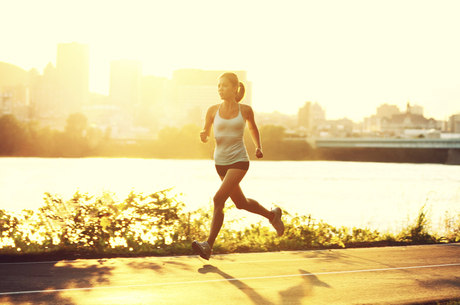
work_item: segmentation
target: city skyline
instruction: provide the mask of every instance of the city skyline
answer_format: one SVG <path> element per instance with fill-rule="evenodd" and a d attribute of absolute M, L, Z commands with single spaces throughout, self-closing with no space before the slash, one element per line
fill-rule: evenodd
<path fill-rule="evenodd" d="M 142 73 L 143 71 L 143 66 L 141 61 L 129 59 L 114 59 L 109 62 L 108 87 L 108 92 L 101 92 L 89 90 L 89 94 L 100 94 L 107 97 L 111 97 L 111 91 L 114 87 L 112 79 L 112 72 L 113 66 L 124 62 L 125 63 L 129 62 L 138 65 L 139 72 L 141 78 L 145 79 L 150 77 L 154 77 L 159 79 L 172 80 L 175 73 L 182 70 L 193 70 L 206 72 L 208 70 L 198 69 L 194 69 L 180 68 L 172 72 L 170 77 Z M 383 105 L 393 105 L 402 109 L 409 103 L 410 105 L 410 99 L 409 101 L 397 103 L 389 103 L 385 102 L 377 105 L 373 112 L 366 114 L 362 117 L 354 117 L 349 115 L 349 113 L 344 113 L 342 116 L 331 118 L 330 119 L 349 119 L 355 122 L 360 122 L 364 120 L 369 116 L 374 115 L 376 110 Z M 302 102 L 294 113 L 287 112 L 277 109 L 273 109 L 270 111 L 255 111 L 259 113 L 272 113 L 276 112 L 288 115 L 296 115 L 306 102 L 313 102 L 322 106 L 321 102 L 306 100 Z M 44 75 L 46 69 L 52 68 L 57 69 L 57 60 L 49 61 L 42 71 L 38 71 L 40 75 Z M 82 46 L 86 45 L 78 42 L 72 42 L 68 43 L 57 43 L 57 49 L 63 46 L 77 45 Z M 445 116 L 448 117 L 457 113 L 450 113 Z M 38 67 L 32 67 L 29 71 L 34 69 L 38 70 Z M 71 78 L 69 75 L 68 78 L 67 83 Z M 421 106 L 417 103 L 411 103 L 419 106 Z M 89 73 L 89 77 L 91 80 L 91 73 Z M 438 120 L 444 120 L 447 118 L 442 118 Z M 14 65 L 15 64 L 5 62 L 5 63 Z M 248 74 L 246 70 L 244 74 Z M 327 108 L 323 110 L 327 112 Z M 424 110 L 423 106 L 420 107 Z M 56 54 L 57 57 L 58 52 Z"/>
<path fill-rule="evenodd" d="M 171 82 L 185 86 L 193 86 L 189 89 L 177 93 L 180 103 L 184 106 L 189 105 L 184 110 L 191 109 L 195 106 L 200 106 L 201 112 L 205 111 L 206 103 L 218 95 L 210 85 L 212 80 L 217 79 L 218 75 L 223 74 L 223 70 L 180 69 L 173 71 L 173 76 L 169 78 L 142 74 L 142 63 L 135 60 L 122 59 L 110 61 L 109 90 L 108 94 L 101 94 L 114 106 L 125 106 L 121 108 L 132 112 L 128 108 L 132 106 L 153 102 L 152 106 L 165 108 L 166 104 L 160 105 L 153 101 L 164 95 L 164 88 L 157 87 L 162 83 Z M 63 71 L 49 62 L 42 72 L 30 70 L 23 73 L 32 73 L 31 76 L 49 78 L 51 73 L 54 77 L 62 77 L 62 80 L 53 80 L 56 82 L 55 95 L 45 95 L 45 99 L 41 98 L 36 106 L 41 107 L 55 103 L 55 97 L 63 97 L 68 103 L 66 112 L 70 113 L 80 111 L 77 105 L 91 105 L 96 96 L 90 99 L 89 95 L 101 95 L 100 93 L 88 91 L 87 85 L 89 72 L 84 67 L 82 73 L 72 74 L 77 66 L 69 67 L 69 60 L 78 60 L 81 56 L 80 52 L 86 53 L 87 46 L 76 42 L 58 44 L 57 49 L 65 50 L 67 60 L 61 60 L 61 64 L 67 71 Z M 247 79 L 247 71 L 235 71 L 246 85 L 246 93 L 243 102 L 252 105 L 252 82 Z M 345 115 L 339 119 L 349 119 L 356 123 L 364 121 L 370 116 L 374 116 L 382 106 L 390 106 L 400 109 L 397 104 L 384 103 L 378 106 L 372 114 L 354 121 Z M 305 105 L 313 102 L 307 100 L 294 114 L 284 113 L 277 110 L 270 112 L 255 111 L 260 114 L 274 114 L 278 113 L 282 115 L 298 116 Z M 323 112 L 324 119 L 327 109 L 323 109 L 320 103 L 314 102 Z M 411 105 L 419 108 L 420 114 L 424 114 L 424 108 L 416 104 Z M 65 105 L 61 104 L 54 107 L 62 112 Z M 68 89 L 61 88 L 63 84 L 67 84 Z M 85 98 L 76 99 L 73 94 Z M 88 58 L 83 57 L 83 62 L 88 62 Z M 77 84 L 71 83 L 78 79 Z M 86 98 L 85 91 L 89 94 Z M 115 76 L 117 81 L 113 82 Z M 411 103 L 407 102 L 406 107 Z M 202 97 L 202 102 L 198 99 Z M 169 101 L 175 103 L 179 101 Z M 100 100 L 99 96 L 96 100 Z"/>
<path fill-rule="evenodd" d="M 42 75 L 36 70 L 26 71 L 13 65 L 0 62 L 0 81 L 1 113 L 11 114 L 25 121 L 35 120 L 59 129 L 67 128 L 68 119 L 78 117 L 118 138 L 148 138 L 166 127 L 193 125 L 199 127 L 209 106 L 220 101 L 215 89 L 215 80 L 225 71 L 213 70 L 183 69 L 174 71 L 173 77 L 169 79 L 153 76 L 142 76 L 142 65 L 139 61 L 127 60 L 116 60 L 111 62 L 110 73 L 110 90 L 109 95 L 89 94 L 89 58 L 87 45 L 76 43 L 58 43 L 57 68 L 49 62 Z M 273 112 L 269 114 L 255 111 L 257 120 L 263 125 L 279 126 L 287 130 L 287 136 L 296 138 L 327 137 L 336 136 L 341 137 L 366 136 L 415 137 L 441 137 L 442 132 L 459 133 L 458 115 L 451 115 L 448 121 L 436 120 L 431 117 L 425 117 L 423 106 L 407 103 L 405 110 L 393 104 L 381 104 L 372 115 L 363 118 L 363 121 L 355 122 L 348 118 L 336 119 L 327 118 L 325 109 L 318 103 L 309 101 L 298 109 L 297 115 L 289 115 Z M 246 84 L 245 103 L 252 105 L 252 82 L 248 80 L 246 71 L 235 71 L 242 82 Z"/>
<path fill-rule="evenodd" d="M 460 22 L 456 16 L 460 3 L 453 1 L 387 1 L 383 3 L 364 1 L 354 1 L 325 3 L 288 1 L 282 5 L 265 3 L 261 12 L 257 1 L 247 3 L 238 1 L 226 6 L 211 1 L 158 3 L 145 1 L 111 3 L 83 1 L 69 9 L 66 4 L 50 0 L 42 2 L 20 1 L 1 5 L 9 13 L 0 22 L 3 29 L 15 23 L 15 30 L 5 33 L 0 51 L 0 60 L 28 69 L 35 67 L 41 70 L 55 58 L 56 43 L 76 41 L 90 45 L 90 91 L 107 95 L 109 90 L 109 71 L 110 61 L 124 58 L 142 61 L 144 74 L 171 78 L 173 71 L 182 68 L 196 68 L 206 70 L 245 70 L 254 85 L 253 104 L 256 111 L 295 114 L 305 101 L 319 102 L 326 110 L 330 118 L 348 117 L 357 121 L 371 114 L 381 103 L 395 104 L 402 108 L 408 101 L 423 106 L 427 113 L 438 119 L 445 120 L 451 114 L 460 112 L 460 78 L 457 73 L 460 69 L 459 47 L 455 40 L 456 29 L 460 28 Z"/>
<path fill-rule="evenodd" d="M 94 97 L 92 98 L 88 97 L 81 100 L 81 105 L 91 105 L 90 99 L 100 100 L 93 95 L 99 95 L 105 96 L 114 106 L 119 106 L 120 103 L 128 105 L 132 102 L 130 96 L 140 94 L 141 91 L 145 90 L 147 86 L 153 85 L 152 88 L 147 89 L 147 91 L 157 90 L 158 82 L 180 82 L 180 78 L 188 79 L 191 77 L 205 77 L 209 83 L 209 77 L 214 75 L 217 80 L 217 76 L 224 72 L 224 70 L 213 70 L 191 69 L 184 68 L 173 71 L 173 75 L 169 78 L 154 75 L 142 74 L 142 64 L 140 61 L 125 59 L 115 60 L 110 61 L 109 82 L 109 93 L 92 92 L 91 90 L 87 92 Z M 404 107 L 408 108 L 408 105 L 414 106 L 419 109 L 421 115 L 425 115 L 424 111 L 424 107 L 418 104 L 408 101 L 404 104 L 390 103 L 384 103 L 380 104 L 370 113 L 361 118 L 354 119 L 346 114 L 338 118 L 327 117 L 327 119 L 335 120 L 346 119 L 350 120 L 356 123 L 362 122 L 368 119 L 368 117 L 373 116 L 378 113 L 379 108 L 383 106 L 391 106 L 400 109 L 400 113 L 405 112 Z M 125 100 L 123 101 L 118 98 L 120 97 L 114 99 L 113 90 L 115 89 L 119 91 L 117 87 L 124 87 L 119 90 L 126 90 L 125 86 L 121 86 L 123 79 L 130 81 L 131 77 L 139 77 L 137 88 L 138 93 L 133 91 L 130 93 L 124 92 Z M 306 103 L 313 103 L 320 106 L 326 117 L 327 111 L 320 102 L 304 101 L 298 108 L 295 113 L 286 113 L 275 109 L 270 112 L 264 111 L 259 111 L 255 110 L 256 113 L 263 114 L 274 114 L 278 113 L 282 115 L 298 116 L 301 110 Z M 232 71 L 245 76 L 241 79 L 246 85 L 246 95 L 243 101 L 251 105 L 252 103 L 252 91 L 253 83 L 246 78 L 247 71 Z M 29 73 L 36 69 L 36 71 L 31 74 L 35 76 L 37 71 L 41 77 L 47 77 L 47 70 L 51 69 L 56 70 L 60 70 L 50 62 L 49 62 L 40 74 L 36 67 L 28 71 L 24 70 L 25 73 Z M 116 74 L 120 75 L 120 72 L 130 74 L 131 76 L 121 78 L 117 83 L 113 84 L 114 68 L 117 70 L 122 66 L 126 66 Z M 209 101 L 209 98 L 213 95 L 218 95 L 210 93 L 208 86 L 203 86 L 206 92 L 200 93 L 194 93 L 199 95 L 190 97 L 197 103 L 196 98 L 201 95 L 206 97 L 204 101 Z M 59 43 L 57 49 L 64 47 L 77 46 L 77 48 L 85 47 L 85 45 L 77 42 L 73 42 L 71 43 Z M 68 106 L 73 106 L 67 110 L 71 112 L 75 103 L 75 98 L 73 98 Z M 135 103 L 146 103 L 140 100 L 144 98 L 140 96 L 134 98 L 138 101 Z M 187 98 L 182 94 L 182 104 L 187 104 Z M 71 79 L 67 74 L 65 83 L 71 83 Z M 21 69 L 23 69 L 11 63 L 2 62 Z M 61 95 L 63 91 L 56 86 L 56 92 L 60 92 Z M 147 93 L 147 96 L 150 100 L 152 93 Z M 137 72 L 131 71 L 133 68 L 133 64 Z M 449 117 L 457 113 L 453 113 L 446 115 Z M 71 90 L 78 92 L 78 87 Z M 162 95 L 161 88 L 160 91 L 156 93 Z M 77 54 L 72 54 L 69 58 L 76 55 Z M 196 91 L 200 86 L 193 90 Z M 203 100 L 201 103 L 198 101 L 199 104 L 203 104 Z M 430 117 L 433 117 L 429 114 L 426 114 Z M 80 80 L 80 87 L 82 85 Z M 62 80 L 60 82 L 62 85 Z M 184 83 L 183 85 L 188 85 Z"/>

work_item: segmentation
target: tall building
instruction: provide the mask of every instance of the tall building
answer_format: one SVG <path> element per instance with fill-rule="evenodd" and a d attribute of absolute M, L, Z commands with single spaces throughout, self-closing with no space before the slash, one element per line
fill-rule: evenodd
<path fill-rule="evenodd" d="M 384 132 L 393 134 L 398 135 L 404 132 L 405 130 L 416 129 L 422 130 L 423 129 L 437 129 L 437 122 L 432 118 L 428 119 L 423 116 L 423 108 L 419 106 L 412 106 L 407 102 L 407 107 L 405 113 L 396 114 L 391 116 L 391 118 L 382 118 L 381 123 L 381 130 Z"/>
<path fill-rule="evenodd" d="M 110 63 L 110 81 L 109 94 L 112 105 L 118 106 L 123 110 L 133 114 L 135 109 L 139 105 L 141 97 L 141 89 L 142 67 L 140 61 L 130 60 L 117 60 Z"/>
<path fill-rule="evenodd" d="M 6 63 L 0 62 L 0 116 L 10 114 L 15 116 L 19 119 L 25 119 L 28 117 L 29 93 L 28 82 L 29 84 L 29 74 L 24 70 L 14 65 Z"/>
<path fill-rule="evenodd" d="M 37 116 L 43 119 L 46 118 L 52 118 L 58 116 L 57 109 L 60 99 L 57 88 L 58 81 L 57 70 L 52 63 L 48 63 L 48 65 L 44 68 L 42 76 L 38 76 L 32 88 L 32 102 L 34 106 L 34 110 Z"/>
<path fill-rule="evenodd" d="M 422 115 L 423 117 L 423 107 L 418 105 L 410 105 L 410 104 L 408 101 L 406 112 L 409 113 L 417 115 Z"/>
<path fill-rule="evenodd" d="M 81 111 L 83 106 L 88 102 L 89 98 L 89 49 L 88 45 L 72 42 L 74 43 L 64 43 L 58 44 L 57 55 L 57 62 L 56 66 L 59 90 L 59 104 L 56 109 L 65 115 L 72 113 Z"/>
<path fill-rule="evenodd" d="M 399 109 L 396 105 L 382 104 L 377 108 L 377 112 L 376 114 L 378 118 L 390 118 L 394 115 L 400 114 L 401 113 Z"/>
<path fill-rule="evenodd" d="M 326 119 L 326 117 L 325 110 L 316 102 L 312 105 L 311 110 L 313 122 L 315 124 L 321 123 L 325 121 Z"/>
<path fill-rule="evenodd" d="M 287 114 L 281 113 L 277 111 L 273 111 L 275 112 L 268 113 L 255 112 L 255 117 L 257 124 L 261 126 L 266 125 L 275 125 L 282 126 L 288 129 L 293 130 L 297 129 L 298 125 L 297 119 L 297 115 L 293 114 Z"/>
<path fill-rule="evenodd" d="M 460 133 L 460 112 L 459 114 L 455 114 L 451 116 L 450 117 L 448 123 L 448 131 L 452 133 Z"/>
<path fill-rule="evenodd" d="M 306 102 L 304 106 L 298 110 L 298 126 L 304 128 L 308 136 L 309 135 L 312 135 L 317 128 L 316 128 L 318 124 L 320 124 L 324 122 L 326 118 L 324 109 L 317 103 Z"/>
<path fill-rule="evenodd" d="M 139 111 L 136 117 L 136 121 L 139 125 L 150 128 L 152 130 L 156 130 L 163 125 L 168 125 L 168 121 L 165 119 L 165 115 L 169 109 L 167 106 L 170 101 L 170 94 L 169 89 L 171 81 L 166 78 L 148 75 L 150 76 L 143 76 L 141 80 L 141 94 Z"/>
<path fill-rule="evenodd" d="M 303 107 L 298 110 L 298 123 L 299 127 L 301 127 L 305 128 L 308 133 L 310 133 L 312 129 L 312 114 L 311 107 L 312 103 L 310 102 L 306 102 Z"/>

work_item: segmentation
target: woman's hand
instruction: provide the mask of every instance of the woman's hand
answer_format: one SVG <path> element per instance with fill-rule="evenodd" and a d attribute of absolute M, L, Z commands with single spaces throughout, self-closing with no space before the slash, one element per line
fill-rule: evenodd
<path fill-rule="evenodd" d="M 200 133 L 200 138 L 203 143 L 206 143 L 208 139 L 208 136 L 206 131 L 204 130 L 203 129 Z"/>
<path fill-rule="evenodd" d="M 263 158 L 263 153 L 261 148 L 257 148 L 256 151 L 256 157 L 260 159 L 261 158 Z"/>

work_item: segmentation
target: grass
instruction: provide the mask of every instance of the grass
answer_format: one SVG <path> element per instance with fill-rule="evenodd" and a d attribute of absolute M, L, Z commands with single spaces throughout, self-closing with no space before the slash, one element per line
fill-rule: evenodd
<path fill-rule="evenodd" d="M 212 215 L 210 210 L 201 209 L 191 212 L 184 212 L 184 203 L 171 196 L 169 189 L 146 195 L 132 192 L 125 200 L 117 201 L 111 194 L 105 193 L 100 196 L 92 196 L 77 192 L 70 200 L 65 200 L 56 195 L 45 194 L 44 203 L 37 211 L 26 210 L 16 214 L 0 209 L 0 260 L 69 259 L 78 258 L 159 255 L 184 255 L 193 254 L 190 245 L 193 240 L 203 240 L 207 237 Z M 442 236 L 431 234 L 428 229 L 428 218 L 423 206 L 414 222 L 396 234 L 385 234 L 365 228 L 334 227 L 322 221 L 317 221 L 310 215 L 286 215 L 284 219 L 286 228 L 283 236 L 278 238 L 272 229 L 264 226 L 260 222 L 241 229 L 232 229 L 238 227 L 237 221 L 226 221 L 215 244 L 214 253 L 252 252 L 336 248 L 446 243 L 460 241 L 460 218 L 450 218 L 446 223 L 446 233 Z"/>

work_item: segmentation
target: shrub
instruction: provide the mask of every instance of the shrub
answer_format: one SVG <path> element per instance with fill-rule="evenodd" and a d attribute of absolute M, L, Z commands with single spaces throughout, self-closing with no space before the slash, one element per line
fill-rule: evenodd
<path fill-rule="evenodd" d="M 71 199 L 66 201 L 56 195 L 45 193 L 44 204 L 37 211 L 25 210 L 20 213 L 10 213 L 0 209 L 0 254 L 15 254 L 19 253 L 32 254 L 61 253 L 74 253 L 92 256 L 147 255 L 176 255 L 192 253 L 190 245 L 193 240 L 203 240 L 207 237 L 212 217 L 212 211 L 205 208 L 190 212 L 182 211 L 185 205 L 174 196 L 170 196 L 170 190 L 165 190 L 146 195 L 131 192 L 124 201 L 116 200 L 112 194 L 105 193 L 98 197 L 76 192 Z M 460 222 L 450 218 L 446 225 L 447 233 L 441 237 L 435 237 L 428 232 L 428 218 L 423 206 L 414 224 L 409 226 L 396 235 L 383 235 L 377 231 L 364 228 L 337 228 L 322 221 L 315 220 L 310 216 L 284 214 L 285 234 L 281 237 L 277 237 L 273 229 L 263 226 L 260 222 L 241 229 L 235 229 L 238 220 L 226 221 L 213 248 L 215 253 L 316 249 L 321 248 L 340 248 L 354 246 L 384 245 L 444 242 L 456 242 L 460 240 Z"/>

